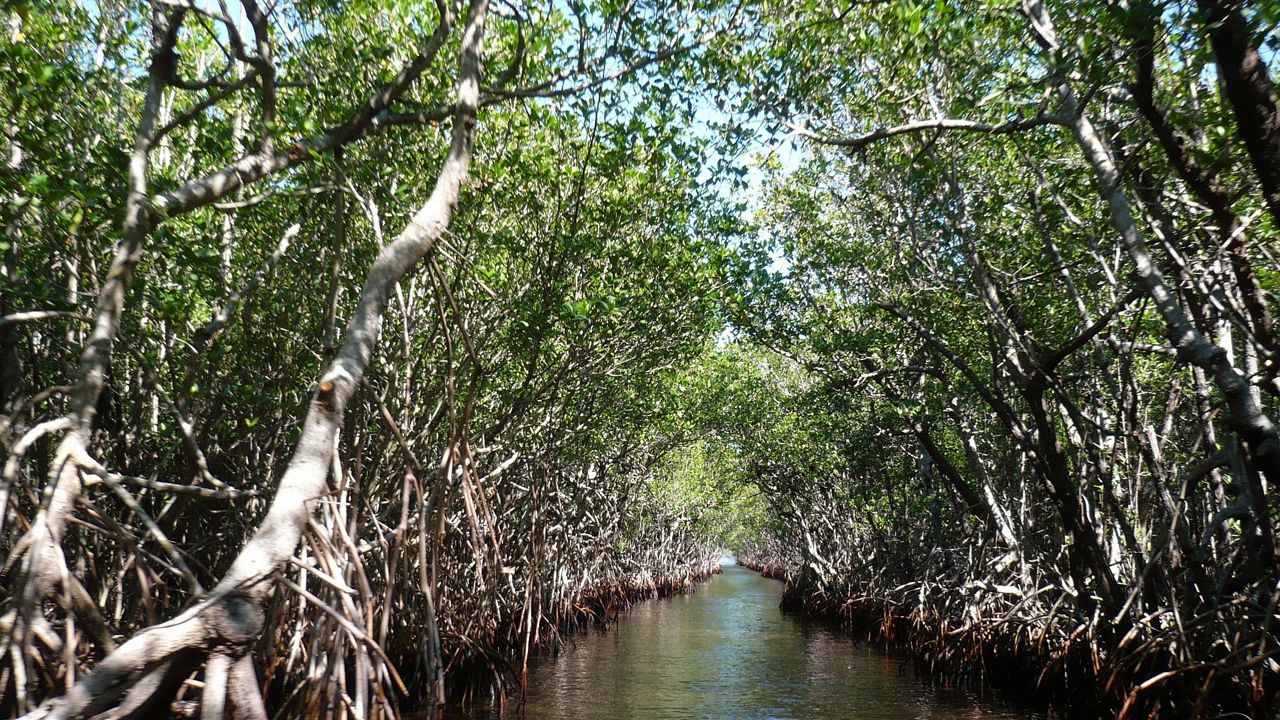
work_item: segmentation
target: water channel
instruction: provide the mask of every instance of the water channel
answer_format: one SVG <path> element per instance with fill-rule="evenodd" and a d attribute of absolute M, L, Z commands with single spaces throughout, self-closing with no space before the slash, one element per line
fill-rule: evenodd
<path fill-rule="evenodd" d="M 640 603 L 611 628 L 573 636 L 560 652 L 537 659 L 530 667 L 527 697 L 522 709 L 512 706 L 505 716 L 492 707 L 446 713 L 449 720 L 495 720 L 502 717 L 532 720 L 764 720 L 768 719 L 881 720 L 971 720 L 975 719 L 1026 720 L 1044 717 L 1027 711 L 976 700 L 954 691 L 935 688 L 918 679 L 902 661 L 859 643 L 837 628 L 782 613 L 778 608 L 782 585 L 730 563 L 721 574 L 688 596 Z"/>

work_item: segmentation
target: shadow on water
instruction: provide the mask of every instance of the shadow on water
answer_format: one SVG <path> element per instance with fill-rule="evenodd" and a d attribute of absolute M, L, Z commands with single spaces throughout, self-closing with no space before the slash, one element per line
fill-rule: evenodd
<path fill-rule="evenodd" d="M 778 609 L 782 585 L 735 565 L 727 565 L 721 574 L 691 595 L 641 603 L 607 631 L 596 630 L 574 637 L 560 652 L 540 658 L 530 666 L 528 694 L 521 713 L 513 704 L 506 718 L 576 720 L 747 719 L 956 720 L 977 718 L 1019 720 L 1045 717 L 1028 711 L 979 702 L 954 689 L 938 689 L 918 680 L 901 660 L 859 644 L 838 628 L 783 613 Z M 448 720 L 493 720 L 504 716 L 491 707 L 446 711 Z"/>

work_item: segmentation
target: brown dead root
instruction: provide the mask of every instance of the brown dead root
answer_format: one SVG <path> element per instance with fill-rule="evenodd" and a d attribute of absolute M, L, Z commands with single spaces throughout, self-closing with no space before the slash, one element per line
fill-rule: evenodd
<path fill-rule="evenodd" d="M 905 603 L 872 596 L 840 599 L 799 589 L 780 568 L 752 568 L 767 576 L 786 580 L 781 607 L 785 611 L 838 622 L 853 635 L 877 647 L 903 652 L 920 676 L 939 685 L 998 690 L 1002 696 L 1023 704 L 1053 708 L 1064 717 L 1133 720 L 1141 718 L 1183 718 L 1200 720 L 1221 717 L 1280 718 L 1280 674 L 1266 670 L 1271 653 L 1259 652 L 1213 662 L 1178 663 L 1177 656 L 1156 642 L 1132 634 L 1108 646 L 1086 622 L 1068 634 L 1052 634 L 1023 623 L 1002 620 L 963 626 Z"/>
<path fill-rule="evenodd" d="M 525 637 L 519 624 L 511 622 L 486 628 L 483 632 L 467 637 L 452 635 L 442 637 L 442 653 L 445 660 L 445 678 L 449 704 L 465 707 L 481 703 L 505 706 L 522 695 L 525 681 L 522 658 Z M 607 629 L 637 603 L 696 592 L 697 586 L 721 571 L 715 566 L 683 579 L 666 579 L 646 584 L 611 583 L 583 591 L 576 599 L 565 601 L 539 614 L 531 631 L 537 642 L 530 642 L 530 654 L 535 655 L 559 648 L 571 635 L 594 629 Z M 411 702 L 422 703 L 423 698 L 410 698 Z"/>
<path fill-rule="evenodd" d="M 785 566 L 766 563 L 758 563 L 748 558 L 738 557 L 736 563 L 745 568 L 754 571 L 767 578 L 780 580 L 785 582 L 788 578 L 787 570 Z"/>

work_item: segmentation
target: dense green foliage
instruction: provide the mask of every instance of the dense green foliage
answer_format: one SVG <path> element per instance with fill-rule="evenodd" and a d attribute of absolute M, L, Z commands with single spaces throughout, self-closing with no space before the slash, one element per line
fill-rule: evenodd
<path fill-rule="evenodd" d="M 1230 95 L 1250 92 L 1231 58 L 1274 40 L 1274 12 L 1224 3 L 1058 3 L 1042 8 L 1040 4 L 882 3 L 831 22 L 785 24 L 790 64 L 813 69 L 790 90 L 787 122 L 813 143 L 797 170 L 774 175 L 759 221 L 764 239 L 789 260 L 782 272 L 757 271 L 740 322 L 802 380 L 776 384 L 778 414 L 759 413 L 747 463 L 782 528 L 751 555 L 754 563 L 785 568 L 796 603 L 842 615 L 870 633 L 903 641 L 935 671 L 963 675 L 988 671 L 1099 714 L 1206 716 L 1230 707 L 1265 714 L 1276 700 L 1275 426 L 1277 345 L 1273 327 L 1277 217 L 1265 186 L 1268 172 L 1252 117 L 1231 105 Z M 1230 39 L 1210 35 L 1223 27 L 1239 32 Z"/>
<path fill-rule="evenodd" d="M 688 590 L 727 550 L 788 579 L 788 602 L 904 644 L 940 674 L 1001 673 L 1088 713 L 1197 717 L 1268 709 L 1278 693 L 1276 486 L 1280 481 L 1280 335 L 1274 325 L 1280 198 L 1280 114 L 1267 68 L 1280 15 L 1272 5 L 1210 0 L 783 2 L 429 4 L 399 1 L 110 2 L 12 4 L 0 50 L 5 157 L 0 172 L 0 444 L 4 445 L 0 710 L 19 714 L 71 688 L 65 716 L 90 716 L 89 690 L 144 688 L 124 704 L 196 699 L 207 715 L 257 716 L 250 678 L 274 710 L 381 718 L 477 679 L 519 680 L 514 664 L 564 629 L 642 595 Z M 270 562 L 253 545 L 293 503 L 298 535 Z M 151 650 L 179 612 L 211 629 L 166 655 Z M 261 575 L 228 589 L 247 557 Z M 203 693 L 172 690 L 191 675 L 205 683 Z"/>

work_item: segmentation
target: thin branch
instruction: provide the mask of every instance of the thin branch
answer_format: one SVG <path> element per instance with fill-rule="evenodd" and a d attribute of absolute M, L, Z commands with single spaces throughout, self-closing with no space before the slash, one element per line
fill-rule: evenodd
<path fill-rule="evenodd" d="M 62 317 L 68 317 L 83 322 L 91 322 L 92 318 L 83 314 L 71 311 L 27 311 L 15 313 L 0 317 L 0 327 L 11 324 L 26 322 L 30 322 Z"/>
<path fill-rule="evenodd" d="M 292 241 L 300 233 L 300 225 L 295 223 L 284 232 L 276 248 L 263 265 L 244 285 L 239 291 L 233 292 L 208 322 L 197 331 L 194 338 L 195 352 L 199 352 L 218 336 L 225 327 L 234 317 L 244 298 L 254 293 L 288 249 Z"/>
<path fill-rule="evenodd" d="M 1091 341 L 1109 325 L 1112 319 L 1139 296 L 1139 291 L 1135 290 L 1130 293 L 1099 319 L 1077 336 L 1063 345 L 1057 350 L 1044 357 L 1040 362 L 1041 368 L 1046 374 L 1052 374 L 1059 364 L 1073 353 Z"/>
<path fill-rule="evenodd" d="M 912 121 L 905 124 L 891 127 L 882 127 L 864 135 L 849 137 L 839 137 L 820 134 L 800 125 L 787 121 L 782 123 L 801 136 L 819 143 L 848 149 L 853 152 L 860 151 L 870 144 L 896 136 L 933 130 L 942 131 L 961 131 L 995 135 L 1007 135 L 1049 125 L 1064 125 L 1066 120 L 1055 114 L 1043 112 L 1032 117 L 1020 118 L 997 124 L 986 123 L 962 119 L 944 118 Z"/>

